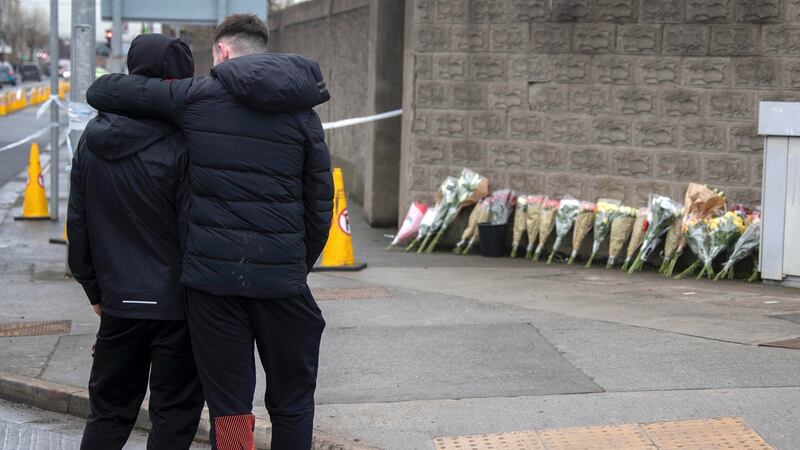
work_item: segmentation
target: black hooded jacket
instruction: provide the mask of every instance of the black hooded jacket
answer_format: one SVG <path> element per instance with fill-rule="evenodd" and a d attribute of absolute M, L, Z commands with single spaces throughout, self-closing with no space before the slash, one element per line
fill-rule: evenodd
<path fill-rule="evenodd" d="M 180 285 L 181 263 L 181 238 L 185 232 L 188 183 L 186 142 L 179 129 L 167 121 L 134 119 L 102 112 L 87 125 L 73 158 L 67 225 L 69 245 L 68 261 L 74 277 L 83 287 L 92 304 L 101 303 L 104 313 L 123 318 L 166 320 L 184 320 L 184 288 Z M 162 35 L 148 35 L 145 39 L 135 39 L 129 54 L 130 71 L 170 77 L 185 77 L 193 75 L 193 66 L 189 50 L 182 42 Z"/>
<path fill-rule="evenodd" d="M 261 299 L 282 298 L 300 294 L 306 287 L 307 274 L 325 246 L 331 221 L 333 193 L 329 154 L 319 118 L 312 108 L 330 99 L 317 63 L 297 55 L 262 54 L 235 58 L 216 66 L 210 76 L 169 82 L 137 76 L 111 75 L 97 79 L 87 93 L 87 101 L 98 110 L 141 117 L 157 117 L 170 120 L 183 129 L 189 145 L 190 213 L 182 280 L 189 287 L 218 296 L 238 296 Z"/>

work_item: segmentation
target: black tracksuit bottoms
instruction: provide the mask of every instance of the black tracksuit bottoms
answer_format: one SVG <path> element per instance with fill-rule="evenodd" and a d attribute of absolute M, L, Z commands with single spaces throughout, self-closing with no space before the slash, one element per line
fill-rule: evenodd
<path fill-rule="evenodd" d="M 220 297 L 190 289 L 188 297 L 187 315 L 195 358 L 209 409 L 212 448 L 219 450 L 253 450 L 255 418 L 252 413 L 256 381 L 255 346 L 266 374 L 265 404 L 271 420 L 272 437 L 271 450 L 310 450 L 313 428 L 314 402 L 321 336 L 326 323 L 307 286 L 301 295 L 280 299 L 255 299 L 239 297 Z"/>
<path fill-rule="evenodd" d="M 172 450 L 189 449 L 197 430 L 204 401 L 203 395 L 192 354 L 187 321 L 175 321 L 120 318 L 103 313 L 97 337 L 89 384 L 90 410 L 81 445 L 81 450 L 118 450 L 123 448 L 135 423 L 148 386 L 148 377 L 150 384 L 149 414 L 152 424 L 147 446 L 147 450 Z"/>

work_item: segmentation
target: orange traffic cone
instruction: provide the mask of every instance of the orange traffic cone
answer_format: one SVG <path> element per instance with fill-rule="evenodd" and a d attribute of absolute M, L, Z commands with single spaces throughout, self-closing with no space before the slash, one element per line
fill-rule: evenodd
<path fill-rule="evenodd" d="M 28 173 L 28 181 L 24 196 L 22 216 L 15 217 L 15 220 L 46 220 L 50 218 L 49 213 L 46 194 L 42 177 L 38 144 L 32 143 L 30 151 Z"/>
<path fill-rule="evenodd" d="M 358 271 L 367 267 L 366 263 L 357 264 L 353 249 L 352 239 L 342 172 L 340 168 L 333 168 L 334 192 L 334 203 L 333 218 L 327 243 L 323 251 L 320 266 L 315 267 L 313 271 Z"/>
<path fill-rule="evenodd" d="M 50 238 L 48 243 L 62 245 L 67 245 L 68 243 L 67 224 L 65 220 L 63 232 L 63 237 L 61 238 Z"/>
<path fill-rule="evenodd" d="M 0 116 L 4 116 L 8 115 L 9 112 L 7 104 L 7 96 L 5 95 L 0 95 Z"/>

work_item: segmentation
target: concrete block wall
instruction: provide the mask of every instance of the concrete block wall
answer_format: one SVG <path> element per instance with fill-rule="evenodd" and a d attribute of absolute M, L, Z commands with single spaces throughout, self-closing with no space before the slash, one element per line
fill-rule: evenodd
<path fill-rule="evenodd" d="M 316 110 L 323 121 L 332 121 L 375 114 L 399 108 L 402 102 L 402 48 L 404 0 L 312 0 L 271 14 L 268 22 L 271 32 L 271 51 L 301 54 L 319 61 L 331 95 L 331 100 Z M 373 225 L 395 224 L 397 219 L 398 201 L 401 120 L 397 118 L 381 122 L 331 130 L 326 133 L 326 140 L 330 148 L 334 165 L 343 169 L 348 198 L 363 205 L 367 219 Z"/>
<path fill-rule="evenodd" d="M 408 0 L 406 7 L 406 57 L 400 209 L 404 210 L 411 200 L 430 200 L 439 182 L 465 165 L 489 176 L 494 188 L 511 187 L 520 192 L 572 196 L 592 200 L 606 195 L 643 206 L 652 191 L 681 199 L 687 182 L 702 181 L 726 190 L 731 201 L 760 204 L 762 139 L 755 134 L 759 100 L 797 101 L 800 94 L 800 0 Z"/>

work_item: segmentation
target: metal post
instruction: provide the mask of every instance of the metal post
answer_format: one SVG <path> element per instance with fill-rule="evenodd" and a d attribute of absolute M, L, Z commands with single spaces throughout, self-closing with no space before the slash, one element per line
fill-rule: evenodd
<path fill-rule="evenodd" d="M 111 63 L 109 68 L 111 72 L 119 73 L 123 72 L 122 55 L 122 0 L 112 0 L 112 26 L 111 49 Z"/>
<path fill-rule="evenodd" d="M 57 221 L 59 217 L 59 117 L 59 107 L 55 102 L 51 102 L 50 106 L 51 128 L 50 134 L 51 142 L 51 197 L 50 202 L 51 218 Z M 58 15 L 58 0 L 51 0 L 50 5 L 50 75 L 51 97 L 57 98 L 59 90 L 58 62 L 59 58 Z"/>
<path fill-rule="evenodd" d="M 95 78 L 96 55 L 95 16 L 95 0 L 72 0 L 72 21 L 73 25 L 71 37 L 71 66 L 70 118 L 70 141 L 73 145 L 77 145 L 83 132 L 87 118 L 87 112 L 91 111 L 86 103 L 86 92 Z"/>

